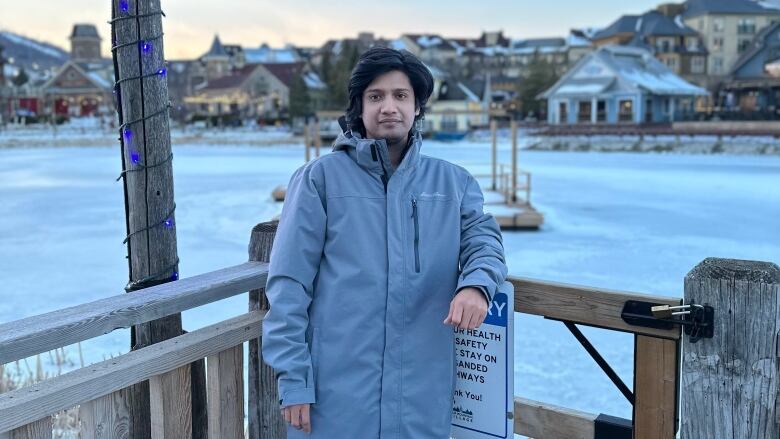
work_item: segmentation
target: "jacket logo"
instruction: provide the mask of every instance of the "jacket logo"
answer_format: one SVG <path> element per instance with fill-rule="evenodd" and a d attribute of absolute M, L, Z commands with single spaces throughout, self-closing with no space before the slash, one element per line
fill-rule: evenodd
<path fill-rule="evenodd" d="M 450 197 L 448 195 L 441 193 L 437 191 L 437 192 L 430 193 L 432 192 L 423 192 L 418 195 L 422 199 L 438 199 L 442 200 L 447 199 Z"/>

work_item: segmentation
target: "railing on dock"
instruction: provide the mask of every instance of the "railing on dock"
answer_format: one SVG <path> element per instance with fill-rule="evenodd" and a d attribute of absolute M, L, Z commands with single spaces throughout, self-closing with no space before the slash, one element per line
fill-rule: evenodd
<path fill-rule="evenodd" d="M 186 389 L 190 363 L 207 358 L 208 432 L 209 438 L 236 438 L 245 436 L 243 344 L 250 342 L 248 438 L 284 438 L 272 372 L 259 361 L 259 337 L 267 303 L 261 289 L 267 280 L 268 261 L 276 223 L 263 223 L 254 229 L 250 247 L 250 262 L 169 283 L 0 325 L 0 365 L 109 333 L 250 291 L 249 312 L 186 334 L 7 393 L 0 394 L 0 437 L 51 438 L 50 415 L 80 405 L 82 437 L 126 437 L 131 418 L 121 393 L 136 383 L 149 382 L 153 438 L 191 438 L 192 422 L 178 404 L 190 403 L 187 398 L 167 402 L 162 386 L 179 384 Z M 515 311 L 561 321 L 574 333 L 609 375 L 611 370 L 578 331 L 576 324 L 587 325 L 634 334 L 635 343 L 633 391 L 614 376 L 610 376 L 633 405 L 633 421 L 586 413 L 522 398 L 514 398 L 514 433 L 535 438 L 586 439 L 604 437 L 606 430 L 623 432 L 618 437 L 655 439 L 676 437 L 680 385 L 700 386 L 700 382 L 681 380 L 680 359 L 683 336 L 679 327 L 638 326 L 627 322 L 625 310 L 627 302 L 675 306 L 682 302 L 679 298 L 661 297 L 555 283 L 510 276 L 515 289 Z M 720 296 L 725 308 L 717 312 L 731 313 L 735 291 L 761 298 L 779 297 L 780 270 L 773 264 L 736 267 L 737 261 L 705 260 L 685 278 L 686 301 L 692 293 L 700 304 Z M 762 434 L 778 430 L 774 422 L 778 375 L 769 373 L 778 364 L 775 356 L 760 378 L 765 413 L 750 412 L 764 420 Z M 704 416 L 685 409 L 683 413 L 683 429 L 690 438 L 721 437 L 705 435 L 708 425 L 724 421 L 715 416 Z M 691 375 L 706 369 L 716 381 L 717 365 L 692 358 L 683 362 Z M 767 328 L 779 321 L 778 300 L 761 310 Z M 739 326 L 739 315 L 718 323 L 717 331 L 728 331 L 731 324 Z M 714 346 L 735 338 L 716 331 Z M 692 387 L 682 391 L 700 396 L 706 389 Z M 180 381 L 161 378 L 172 374 Z M 740 370 L 750 376 L 750 367 Z M 770 436 L 747 435 L 738 437 L 766 437 Z M 743 404 L 750 395 L 742 394 Z"/>

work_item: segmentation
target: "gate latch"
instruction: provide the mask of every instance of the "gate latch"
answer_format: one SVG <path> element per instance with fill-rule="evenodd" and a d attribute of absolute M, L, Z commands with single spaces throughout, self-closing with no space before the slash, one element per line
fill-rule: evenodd
<path fill-rule="evenodd" d="M 712 338 L 714 334 L 714 310 L 712 306 L 692 303 L 676 306 L 633 300 L 627 300 L 624 305 L 621 315 L 622 319 L 630 325 L 662 329 L 670 329 L 677 325 L 682 326 L 691 343 L 695 343 L 702 338 Z"/>

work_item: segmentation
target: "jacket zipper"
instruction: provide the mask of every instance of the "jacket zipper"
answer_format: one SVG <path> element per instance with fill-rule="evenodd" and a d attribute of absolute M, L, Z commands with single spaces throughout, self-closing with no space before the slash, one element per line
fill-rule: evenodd
<path fill-rule="evenodd" d="M 388 181 L 387 174 L 382 157 L 378 152 L 375 144 L 371 144 L 372 159 L 376 162 L 377 156 L 383 171 L 381 178 L 383 184 L 385 193 L 387 193 L 387 189 Z"/>
<path fill-rule="evenodd" d="M 417 201 L 415 197 L 412 197 L 412 217 L 414 221 L 414 229 L 415 233 L 414 238 L 415 267 L 415 270 L 418 274 L 420 271 L 419 244 L 419 226 L 417 205 Z"/>

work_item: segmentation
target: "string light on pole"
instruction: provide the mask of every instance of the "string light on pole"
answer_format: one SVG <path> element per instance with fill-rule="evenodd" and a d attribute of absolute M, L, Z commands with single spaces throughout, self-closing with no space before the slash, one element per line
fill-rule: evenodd
<path fill-rule="evenodd" d="M 120 134 L 119 138 L 123 157 L 128 157 L 130 166 L 124 166 L 128 162 L 123 161 L 123 169 L 117 180 L 124 179 L 125 189 L 127 194 L 127 181 L 126 177 L 128 173 L 149 170 L 166 164 L 172 160 L 172 153 L 166 158 L 156 163 L 148 164 L 142 158 L 138 146 L 143 147 L 144 159 L 146 152 L 146 135 L 141 135 L 139 144 L 135 146 L 136 136 L 133 130 L 136 124 L 143 124 L 146 120 L 161 115 L 167 115 L 168 111 L 171 106 L 170 102 L 158 110 L 148 114 L 142 109 L 142 117 L 129 121 L 123 121 L 121 86 L 126 82 L 133 81 L 141 81 L 143 91 L 143 81 L 151 78 L 166 79 L 167 71 L 164 61 L 162 65 L 144 74 L 144 65 L 149 65 L 142 60 L 137 64 L 140 70 L 138 75 L 121 78 L 116 55 L 119 49 L 131 46 L 137 47 L 138 55 L 142 58 L 146 58 L 154 54 L 154 41 L 162 38 L 162 33 L 149 37 L 119 44 L 113 31 L 113 26 L 118 22 L 125 20 L 136 20 L 136 26 L 140 26 L 139 19 L 147 17 L 166 16 L 162 10 L 141 14 L 131 14 L 129 0 L 118 0 L 118 14 L 108 23 L 112 25 L 112 52 L 114 56 L 115 81 L 113 93 L 117 98 L 117 109 L 120 118 L 123 122 L 119 128 Z M 145 278 L 133 280 L 132 265 L 130 272 L 130 280 L 126 287 L 126 291 L 132 291 L 180 279 L 177 268 L 179 262 L 178 257 L 175 262 L 159 272 L 151 274 Z M 131 232 L 129 218 L 127 222 L 128 233 L 123 243 L 128 245 L 128 260 L 131 252 L 130 241 L 132 237 L 155 228 L 160 228 L 164 230 L 175 230 L 174 214 L 176 207 L 174 202 L 167 214 L 160 221 Z M 138 128 L 140 133 L 145 133 L 142 128 Z"/>

